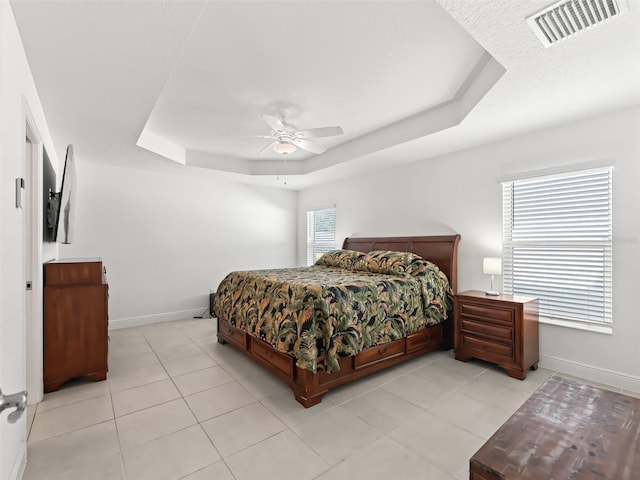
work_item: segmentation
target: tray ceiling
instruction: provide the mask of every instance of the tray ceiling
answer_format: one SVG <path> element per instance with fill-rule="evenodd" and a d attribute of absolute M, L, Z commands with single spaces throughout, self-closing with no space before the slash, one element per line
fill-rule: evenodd
<path fill-rule="evenodd" d="M 432 1 L 334 2 L 154 1 L 82 1 L 11 1 L 57 151 L 62 152 L 67 143 L 74 143 L 79 160 L 130 165 L 148 168 L 200 167 L 219 171 L 241 180 L 272 184 L 274 174 L 289 174 L 289 188 L 298 188 L 357 173 L 363 167 L 384 168 L 622 107 L 640 103 L 640 29 L 638 4 L 630 4 L 629 13 L 549 49 L 544 48 L 526 23 L 526 18 L 547 5 L 537 1 Z M 303 129 L 340 124 L 345 134 L 317 141 L 329 150 L 317 156 L 300 150 L 284 158 L 269 150 L 258 153 L 270 141 L 249 136 L 270 133 L 260 114 L 277 112 L 284 107 L 291 113 L 290 122 Z"/>

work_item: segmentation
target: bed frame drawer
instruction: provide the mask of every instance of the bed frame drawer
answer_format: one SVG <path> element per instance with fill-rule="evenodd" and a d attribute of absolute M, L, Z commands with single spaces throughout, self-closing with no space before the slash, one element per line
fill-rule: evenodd
<path fill-rule="evenodd" d="M 226 322 L 218 322 L 218 326 L 219 330 L 223 333 L 225 340 L 235 344 L 241 348 L 241 349 L 246 350 L 248 345 L 247 338 L 247 333 L 239 329 L 232 326 Z"/>
<path fill-rule="evenodd" d="M 411 334 L 406 337 L 406 353 L 411 353 L 426 349 L 432 350 L 434 345 L 440 343 L 443 339 L 443 328 L 441 324 L 433 327 L 423 329 Z"/>
<path fill-rule="evenodd" d="M 398 340 L 368 348 L 360 352 L 354 359 L 354 367 L 357 369 L 367 367 L 383 360 L 398 356 L 404 355 L 405 346 L 403 338 Z"/>
<path fill-rule="evenodd" d="M 252 337 L 251 340 L 251 352 L 257 357 L 269 363 L 287 376 L 292 376 L 294 365 L 293 357 L 290 356 L 281 352 L 276 351 L 272 346 L 262 341 Z"/>

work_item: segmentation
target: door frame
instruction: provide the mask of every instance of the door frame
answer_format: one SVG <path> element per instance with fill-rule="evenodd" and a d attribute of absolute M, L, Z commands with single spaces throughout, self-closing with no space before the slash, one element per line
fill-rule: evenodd
<path fill-rule="evenodd" d="M 29 225 L 25 242 L 25 262 L 23 266 L 25 279 L 32 282 L 32 292 L 25 292 L 26 354 L 26 385 L 28 393 L 28 404 L 32 405 L 43 400 L 43 327 L 42 323 L 43 313 L 43 286 L 42 253 L 43 225 L 45 213 L 41 207 L 44 201 L 43 195 L 43 142 L 26 99 L 23 96 L 23 106 L 25 130 L 23 155 L 28 199 L 26 203 L 25 218 Z M 30 149 L 27 143 L 31 144 Z"/>

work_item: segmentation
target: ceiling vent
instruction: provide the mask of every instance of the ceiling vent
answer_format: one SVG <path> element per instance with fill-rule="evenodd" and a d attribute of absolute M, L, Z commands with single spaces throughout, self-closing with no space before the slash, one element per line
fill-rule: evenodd
<path fill-rule="evenodd" d="M 547 7 L 541 11 L 527 18 L 527 22 L 545 47 L 553 45 L 582 31 L 600 24 L 610 19 L 627 12 L 628 8 L 626 0 L 562 0 Z"/>

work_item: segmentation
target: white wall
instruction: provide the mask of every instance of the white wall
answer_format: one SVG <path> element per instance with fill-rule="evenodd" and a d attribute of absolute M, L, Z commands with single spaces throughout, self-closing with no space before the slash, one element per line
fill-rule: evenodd
<path fill-rule="evenodd" d="M 41 363 L 29 371 L 29 380 L 27 381 L 25 350 L 27 328 L 25 314 L 25 258 L 28 250 L 24 236 L 24 222 L 30 218 L 27 209 L 17 209 L 15 205 L 15 178 L 26 178 L 25 146 L 26 126 L 28 119 L 37 135 L 51 153 L 52 159 L 56 159 L 45 118 L 9 3 L 2 0 L 0 4 L 0 384 L 4 393 L 12 393 L 24 390 L 27 385 L 37 385 L 30 392 L 30 404 L 41 399 L 42 385 L 42 368 Z M 26 414 L 17 424 L 7 424 L 5 412 L 0 421 L 0 478 L 7 479 L 19 478 L 26 459 Z M 42 311 L 42 286 L 36 282 L 31 306 L 37 317 L 34 323 L 38 326 L 41 345 L 41 317 L 36 313 Z M 43 260 L 43 248 L 40 238 L 30 249 L 38 271 Z M 36 185 L 43 167 L 36 164 Z M 41 220 L 42 211 L 35 214 Z M 41 142 L 36 148 L 42 150 Z"/>
<path fill-rule="evenodd" d="M 351 235 L 412 235 L 460 233 L 458 290 L 487 289 L 490 281 L 481 271 L 482 257 L 501 255 L 501 177 L 506 174 L 529 171 L 610 158 L 616 161 L 613 176 L 614 266 L 613 336 L 547 325 L 540 325 L 541 366 L 640 392 L 640 357 L 637 353 L 640 342 L 640 322 L 637 317 L 635 297 L 637 293 L 640 250 L 640 108 L 635 107 L 574 123 L 425 160 L 396 169 L 306 190 L 299 195 L 298 264 L 304 264 L 305 234 L 304 216 L 306 207 L 329 202 L 336 202 L 336 239 Z"/>
<path fill-rule="evenodd" d="M 108 271 L 110 326 L 115 328 L 158 321 L 186 318 L 202 312 L 207 307 L 210 289 L 215 289 L 226 274 L 233 270 L 287 266 L 295 266 L 297 193 L 285 190 L 235 184 L 221 178 L 213 171 L 179 166 L 153 170 L 101 165 L 83 160 L 80 149 L 76 149 L 77 169 L 77 205 L 74 244 L 60 246 L 60 257 L 101 257 Z"/>

